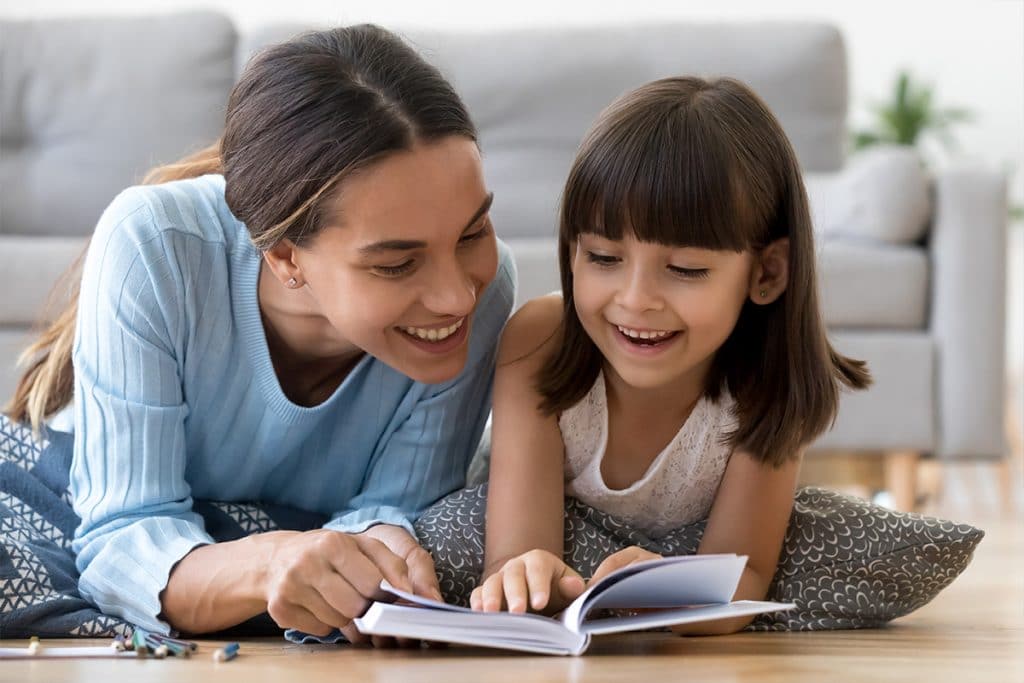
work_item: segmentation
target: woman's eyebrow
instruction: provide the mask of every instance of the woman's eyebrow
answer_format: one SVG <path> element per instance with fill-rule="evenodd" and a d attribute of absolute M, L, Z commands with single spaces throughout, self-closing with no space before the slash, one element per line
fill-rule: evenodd
<path fill-rule="evenodd" d="M 368 244 L 358 249 L 360 255 L 365 256 L 394 251 L 405 251 L 427 247 L 427 243 L 419 240 L 405 240 L 396 239 L 392 240 L 384 240 Z M 494 197 L 493 192 L 488 194 L 481 205 L 467 223 L 462 232 L 468 229 L 490 210 Z"/>

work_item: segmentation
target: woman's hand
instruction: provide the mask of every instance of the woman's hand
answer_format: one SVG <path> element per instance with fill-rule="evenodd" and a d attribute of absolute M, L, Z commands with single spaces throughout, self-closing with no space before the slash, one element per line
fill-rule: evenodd
<path fill-rule="evenodd" d="M 521 613 L 526 611 L 528 606 L 536 611 L 557 612 L 583 592 L 585 584 L 579 574 L 550 552 L 537 549 L 508 560 L 501 569 L 491 575 L 472 592 L 470 600 L 472 609 L 480 611 L 500 611 L 506 603 L 509 611 Z"/>
<path fill-rule="evenodd" d="M 613 572 L 626 566 L 640 562 L 656 559 L 660 559 L 662 556 L 648 551 L 636 546 L 631 546 L 606 557 L 597 568 L 587 584 L 592 585 Z"/>
<path fill-rule="evenodd" d="M 398 588 L 412 591 L 412 586 L 406 561 L 379 540 L 365 535 L 349 534 L 327 529 L 303 532 L 272 532 L 264 536 L 275 538 L 263 581 L 268 613 L 281 628 L 294 628 L 316 635 L 327 635 L 334 627 L 355 632 L 350 621 L 364 613 L 372 600 L 384 597 L 379 590 L 381 580 L 386 579 Z"/>
<path fill-rule="evenodd" d="M 380 524 L 372 527 L 358 535 L 378 540 L 383 543 L 396 555 L 402 558 L 406 564 L 413 594 L 436 600 L 443 601 L 432 557 L 406 529 L 399 526 Z M 403 647 L 417 647 L 421 644 L 419 640 L 378 636 L 369 637 L 359 632 L 355 625 L 351 624 L 340 629 L 343 634 L 352 644 L 364 644 L 370 641 L 376 647 L 392 647 L 396 645 Z"/>

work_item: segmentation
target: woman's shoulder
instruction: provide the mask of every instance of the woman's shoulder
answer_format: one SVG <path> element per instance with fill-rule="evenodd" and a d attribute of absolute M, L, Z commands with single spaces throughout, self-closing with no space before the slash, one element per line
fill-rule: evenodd
<path fill-rule="evenodd" d="M 499 351 L 498 364 L 502 365 L 529 358 L 533 361 L 531 365 L 539 365 L 555 351 L 560 340 L 559 332 L 563 316 L 563 301 L 560 293 L 556 292 L 533 299 L 527 302 L 512 315 L 503 333 Z"/>
<path fill-rule="evenodd" d="M 96 234 L 100 239 L 116 236 L 141 245 L 159 238 L 192 237 L 207 242 L 234 243 L 240 225 L 227 208 L 224 196 L 223 176 L 209 175 L 191 179 L 158 184 L 132 186 L 118 194 L 104 212 L 96 228 Z"/>

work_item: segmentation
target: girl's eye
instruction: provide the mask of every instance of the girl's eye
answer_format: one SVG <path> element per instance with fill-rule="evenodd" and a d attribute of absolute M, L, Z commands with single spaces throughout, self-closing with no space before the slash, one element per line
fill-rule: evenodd
<path fill-rule="evenodd" d="M 596 253 L 588 250 L 586 253 L 589 262 L 606 267 L 613 265 L 618 261 L 617 257 Z"/>
<path fill-rule="evenodd" d="M 416 263 L 412 258 L 396 266 L 386 266 L 382 265 L 374 266 L 373 270 L 386 277 L 395 278 L 408 274 Z"/>
<path fill-rule="evenodd" d="M 710 271 L 706 268 L 688 268 L 673 266 L 669 266 L 669 270 L 674 274 L 685 279 L 704 279 L 708 277 Z"/>

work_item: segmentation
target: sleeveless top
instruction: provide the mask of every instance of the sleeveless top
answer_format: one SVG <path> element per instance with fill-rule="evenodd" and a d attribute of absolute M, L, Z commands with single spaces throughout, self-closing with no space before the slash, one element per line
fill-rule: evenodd
<path fill-rule="evenodd" d="M 610 489 L 602 478 L 601 467 L 608 441 L 608 411 L 604 375 L 601 371 L 586 397 L 560 415 L 559 424 L 565 448 L 565 472 L 566 494 L 618 518 L 634 529 L 654 538 L 707 517 L 730 457 L 732 449 L 723 443 L 737 425 L 734 413 L 735 400 L 725 391 L 717 402 L 702 396 L 674 438 L 658 455 L 641 478 L 625 489 Z"/>

